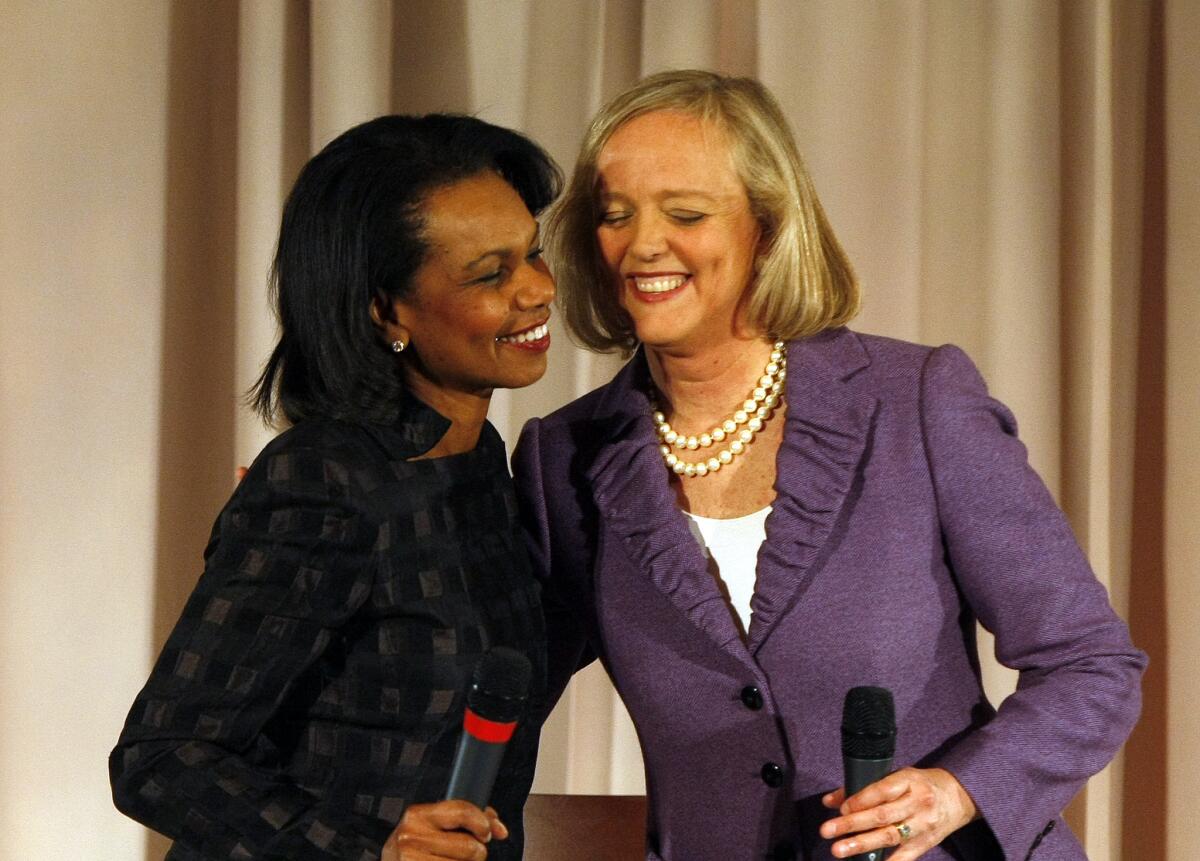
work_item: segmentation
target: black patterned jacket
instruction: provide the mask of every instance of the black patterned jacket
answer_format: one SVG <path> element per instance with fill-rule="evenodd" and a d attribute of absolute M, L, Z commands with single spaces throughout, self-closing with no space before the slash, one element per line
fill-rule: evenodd
<path fill-rule="evenodd" d="M 440 799 L 462 726 L 465 688 L 478 657 L 491 645 L 508 645 L 527 653 L 535 665 L 533 700 L 544 690 L 545 638 L 539 599 L 516 524 L 516 506 L 500 437 L 488 424 L 475 451 L 447 458 L 409 460 L 429 449 L 449 427 L 445 419 L 410 397 L 392 426 L 308 420 L 281 434 L 263 450 L 217 520 L 205 556 L 205 570 L 132 709 L 109 764 L 115 803 L 123 812 L 176 840 L 168 859 L 260 859 L 373 861 L 408 804 Z M 510 744 L 492 802 L 513 835 L 490 846 L 490 860 L 521 857 L 521 810 L 533 777 L 538 728 L 532 719 L 521 726 Z"/>

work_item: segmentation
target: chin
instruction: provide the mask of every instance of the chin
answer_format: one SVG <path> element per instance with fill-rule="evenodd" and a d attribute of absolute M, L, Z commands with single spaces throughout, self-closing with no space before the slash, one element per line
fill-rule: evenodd
<path fill-rule="evenodd" d="M 526 387 L 535 383 L 543 377 L 547 369 L 547 363 L 542 356 L 542 361 L 535 367 L 524 369 L 520 372 L 505 375 L 505 379 L 501 382 L 497 382 L 496 388 L 517 389 Z"/>
<path fill-rule="evenodd" d="M 667 347 L 680 344 L 687 340 L 688 333 L 668 330 L 662 327 L 641 327 L 635 329 L 638 340 L 648 348 Z"/>
<path fill-rule="evenodd" d="M 630 314 L 636 336 L 643 343 L 649 345 L 667 345 L 679 343 L 697 336 L 695 321 L 686 320 L 687 310 L 676 303 L 665 303 L 662 309 L 655 308 L 652 313 Z M 665 306 L 670 304 L 676 305 L 671 308 Z"/>

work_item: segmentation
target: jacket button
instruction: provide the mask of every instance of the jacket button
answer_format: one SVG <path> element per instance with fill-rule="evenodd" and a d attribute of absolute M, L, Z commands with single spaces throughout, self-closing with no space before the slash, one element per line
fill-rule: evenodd
<path fill-rule="evenodd" d="M 749 709 L 757 711 L 763 707 L 763 698 L 761 693 L 757 687 L 752 685 L 748 685 L 741 690 L 740 697 L 743 704 Z"/>
<path fill-rule="evenodd" d="M 783 769 L 778 765 L 772 762 L 768 762 L 762 766 L 760 773 L 761 778 L 767 786 L 774 788 L 781 786 L 783 782 Z"/>

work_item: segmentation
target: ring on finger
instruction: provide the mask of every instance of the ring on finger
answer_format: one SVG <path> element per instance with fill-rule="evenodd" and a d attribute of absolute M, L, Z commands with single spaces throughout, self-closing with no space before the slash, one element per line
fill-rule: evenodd
<path fill-rule="evenodd" d="M 899 842 L 902 843 L 908 840 L 912 835 L 912 829 L 906 822 L 902 822 L 895 825 L 895 827 L 899 836 Z"/>

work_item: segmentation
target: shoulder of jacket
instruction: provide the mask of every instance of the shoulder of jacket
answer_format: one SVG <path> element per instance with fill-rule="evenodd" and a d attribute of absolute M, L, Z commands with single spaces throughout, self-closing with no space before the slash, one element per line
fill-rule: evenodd
<path fill-rule="evenodd" d="M 932 346 L 879 335 L 855 332 L 856 336 L 871 360 L 872 367 L 877 370 L 895 367 L 908 372 L 919 372 L 930 356 L 937 348 Z"/>
<path fill-rule="evenodd" d="M 536 420 L 542 432 L 559 433 L 572 426 L 601 416 L 603 404 L 615 391 L 620 385 L 616 378 Z"/>
<path fill-rule="evenodd" d="M 336 420 L 309 419 L 290 427 L 279 434 L 265 446 L 247 475 L 248 480 L 257 477 L 279 481 L 304 480 L 324 483 L 332 490 L 341 487 L 340 493 L 360 494 L 370 490 L 379 480 L 375 477 L 387 472 L 387 454 L 368 427 Z"/>

